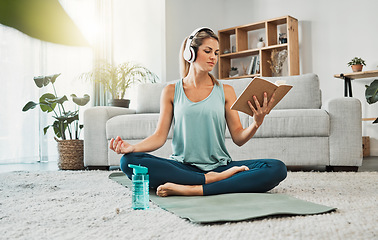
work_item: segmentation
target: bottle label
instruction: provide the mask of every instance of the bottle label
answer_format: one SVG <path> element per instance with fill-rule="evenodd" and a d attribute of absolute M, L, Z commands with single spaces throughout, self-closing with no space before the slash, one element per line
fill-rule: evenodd
<path fill-rule="evenodd" d="M 132 208 L 135 209 L 148 209 L 149 207 L 149 181 L 145 180 L 135 180 L 133 181 L 132 198 Z"/>

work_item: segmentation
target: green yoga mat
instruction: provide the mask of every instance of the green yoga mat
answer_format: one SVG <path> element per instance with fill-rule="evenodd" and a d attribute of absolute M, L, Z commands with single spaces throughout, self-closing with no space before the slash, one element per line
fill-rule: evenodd
<path fill-rule="evenodd" d="M 307 215 L 325 213 L 335 210 L 336 208 L 321 205 L 298 199 L 284 194 L 258 193 L 240 193 L 226 194 L 207 196 L 178 196 L 160 197 L 156 195 L 154 191 L 150 191 L 150 200 L 163 209 L 195 223 L 208 223 L 215 222 L 238 221 L 276 215 Z M 126 187 L 131 188 L 131 182 L 124 173 L 117 172 L 110 174 L 109 178 L 114 181 Z"/>

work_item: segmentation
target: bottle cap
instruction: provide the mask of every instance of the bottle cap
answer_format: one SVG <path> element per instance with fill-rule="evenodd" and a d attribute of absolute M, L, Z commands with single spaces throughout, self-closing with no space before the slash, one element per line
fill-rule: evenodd
<path fill-rule="evenodd" d="M 133 168 L 133 174 L 147 174 L 148 172 L 148 168 L 143 166 L 130 164 L 129 163 L 128 167 Z"/>

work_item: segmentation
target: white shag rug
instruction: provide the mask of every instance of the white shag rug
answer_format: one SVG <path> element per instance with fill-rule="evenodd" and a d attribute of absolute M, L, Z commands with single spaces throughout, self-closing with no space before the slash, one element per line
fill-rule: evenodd
<path fill-rule="evenodd" d="M 108 179 L 109 171 L 53 171 L 49 172 L 13 172 L 0 174 L 0 239 L 187 239 L 372 239 L 378 239 L 378 172 L 337 173 L 319 172 L 289 172 L 287 179 L 270 192 L 287 194 L 307 201 L 339 208 L 334 212 L 320 215 L 298 216 L 279 216 L 239 222 L 211 224 L 194 224 L 162 209 L 151 203 L 149 210 L 140 210 L 136 211 L 131 209 L 131 194 L 130 190 Z"/>

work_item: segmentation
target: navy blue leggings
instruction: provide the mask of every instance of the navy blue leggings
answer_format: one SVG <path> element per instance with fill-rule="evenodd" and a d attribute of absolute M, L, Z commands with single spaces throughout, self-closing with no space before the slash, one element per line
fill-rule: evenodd
<path fill-rule="evenodd" d="M 232 161 L 227 165 L 216 168 L 211 172 L 222 172 L 234 166 L 247 166 L 250 170 L 237 173 L 229 178 L 209 184 L 205 184 L 205 171 L 193 166 L 168 159 L 158 157 L 145 153 L 130 153 L 123 155 L 120 161 L 121 170 L 131 179 L 132 175 L 132 169 L 128 167 L 128 164 L 132 164 L 144 166 L 148 168 L 150 180 L 150 187 L 155 188 L 167 182 L 185 185 L 203 185 L 203 195 L 209 195 L 229 193 L 259 193 L 268 191 L 276 186 L 287 177 L 287 170 L 285 164 L 279 160 L 273 159 L 246 160 L 242 161 Z"/>

